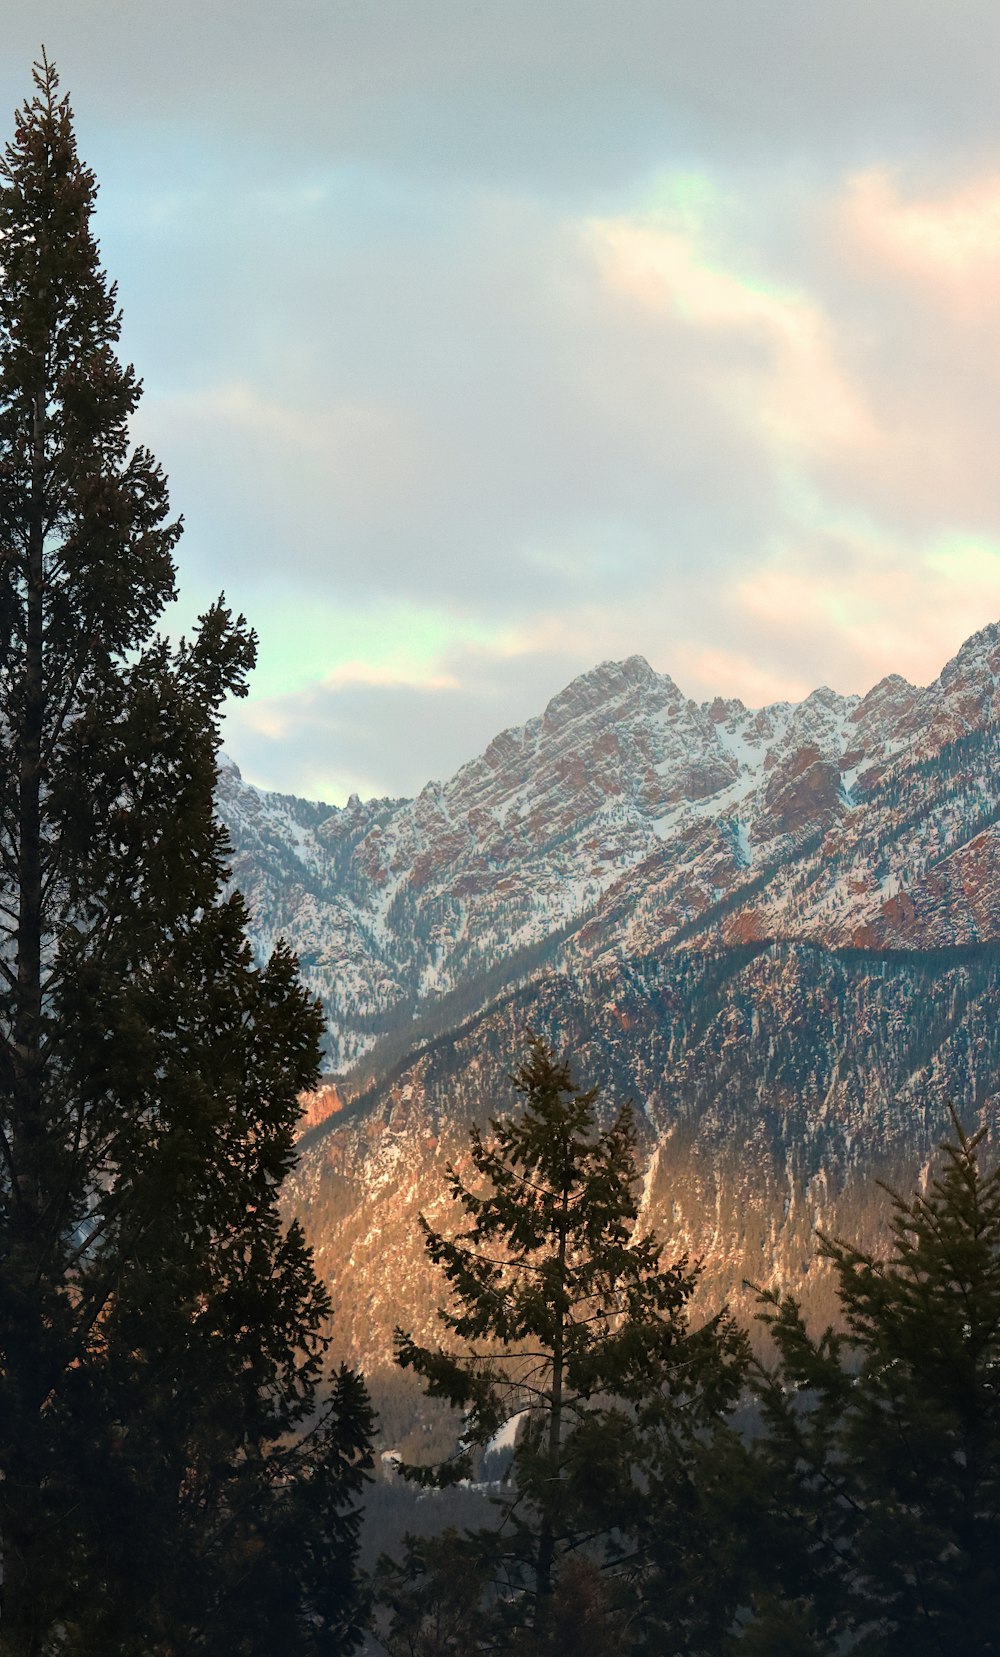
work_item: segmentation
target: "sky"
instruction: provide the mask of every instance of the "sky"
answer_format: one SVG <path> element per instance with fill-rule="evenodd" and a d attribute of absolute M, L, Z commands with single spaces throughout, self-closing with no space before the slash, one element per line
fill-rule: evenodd
<path fill-rule="evenodd" d="M 821 683 L 861 693 L 890 671 L 926 684 L 971 632 L 1000 618 L 1000 8 L 988 0 L 283 0 L 4 0 L 0 87 L 5 136 L 43 41 L 74 103 L 80 149 L 102 183 L 95 227 L 124 311 L 122 349 L 146 385 L 134 430 L 163 463 L 185 524 L 172 629 L 186 629 L 221 589 L 257 630 L 260 656 L 249 695 L 227 715 L 225 746 L 251 781 L 315 798 L 412 794 L 480 752 L 497 731 L 535 715 L 579 671 L 639 652 L 693 698 L 798 699 Z"/>

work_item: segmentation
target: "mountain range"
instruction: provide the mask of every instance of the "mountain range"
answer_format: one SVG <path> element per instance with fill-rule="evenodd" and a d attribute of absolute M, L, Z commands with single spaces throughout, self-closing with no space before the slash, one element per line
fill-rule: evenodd
<path fill-rule="evenodd" d="M 803 701 L 750 710 L 734 698 L 696 704 L 638 655 L 582 674 L 524 726 L 506 731 L 446 783 L 429 783 L 415 800 L 350 800 L 343 809 L 257 790 L 223 761 L 217 803 L 233 844 L 233 877 L 248 899 L 257 953 L 286 936 L 327 1012 L 329 1082 L 307 1105 L 307 1129 L 292 1192 L 341 1305 L 341 1328 L 350 1351 L 377 1361 L 409 1297 L 413 1323 L 428 1322 L 432 1296 L 415 1237 L 415 1212 L 441 1200 L 443 1160 L 461 1155 L 468 1124 L 510 1106 L 509 1075 L 528 1027 L 571 1050 L 583 1081 L 601 1083 L 609 1112 L 631 1095 L 640 1119 L 645 1170 L 644 1213 L 677 1247 L 706 1257 L 706 1292 L 741 1298 L 743 1280 L 804 1283 L 819 1307 L 829 1295 L 812 1236 L 817 1224 L 873 1235 L 884 1204 L 873 1177 L 915 1178 L 947 1125 L 947 1095 L 968 1121 L 994 1118 L 1000 1073 L 1000 624 L 972 636 L 927 688 L 890 675 L 861 698 L 819 688 Z"/>

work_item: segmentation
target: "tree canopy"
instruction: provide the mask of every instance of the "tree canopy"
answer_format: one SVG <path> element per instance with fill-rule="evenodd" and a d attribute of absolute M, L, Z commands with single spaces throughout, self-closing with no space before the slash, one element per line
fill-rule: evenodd
<path fill-rule="evenodd" d="M 800 1624 L 805 1651 L 834 1653 L 845 1649 L 877 1657 L 961 1652 L 966 1657 L 998 1651 L 1000 1623 L 1000 1166 L 983 1167 L 984 1131 L 968 1136 L 955 1118 L 954 1133 L 926 1187 L 908 1198 L 893 1192 L 888 1252 L 883 1256 L 823 1235 L 820 1249 L 835 1269 L 843 1323 L 816 1336 L 807 1329 L 794 1298 L 768 1295 L 763 1308 L 778 1360 L 757 1374 L 765 1430 L 757 1442 L 756 1570 L 768 1616 L 790 1615 Z"/>
<path fill-rule="evenodd" d="M 520 1112 L 491 1121 L 488 1139 L 473 1129 L 469 1151 L 472 1180 L 450 1167 L 449 1189 L 465 1225 L 449 1238 L 422 1221 L 427 1253 L 449 1282 L 450 1298 L 439 1314 L 450 1344 L 428 1348 L 399 1332 L 397 1360 L 420 1375 L 429 1396 L 447 1400 L 463 1413 L 462 1444 L 455 1458 L 434 1467 L 403 1469 L 412 1479 L 439 1484 L 466 1475 L 504 1428 L 513 1439 L 513 1465 L 496 1526 L 434 1544 L 414 1543 L 401 1567 L 383 1569 L 383 1591 L 392 1609 L 391 1639 L 430 1639 L 444 1609 L 465 1597 L 472 1650 L 584 1650 L 580 1606 L 590 1603 L 590 1638 L 598 1627 L 608 1652 L 631 1616 L 638 1582 L 656 1571 L 641 1513 L 656 1469 L 672 1461 L 672 1481 L 689 1475 L 703 1435 L 722 1420 L 738 1392 L 745 1361 L 744 1340 L 723 1315 L 693 1330 L 687 1317 L 699 1270 L 684 1257 L 666 1266 L 656 1236 L 639 1230 L 635 1119 L 628 1106 L 603 1131 L 596 1120 L 597 1091 L 576 1086 L 567 1062 L 530 1037 L 526 1059 L 512 1080 L 523 1102 Z M 682 1626 L 692 1610 L 681 1592 L 661 1597 L 662 1618 Z M 676 1517 L 683 1505 L 666 1489 Z M 685 1553 L 675 1531 L 676 1559 Z"/>
<path fill-rule="evenodd" d="M 369 1414 L 361 1382 L 348 1370 L 326 1376 L 329 1304 L 298 1226 L 281 1223 L 276 1194 L 292 1162 L 298 1095 L 317 1075 L 321 1017 L 283 946 L 259 969 L 251 959 L 240 895 L 227 891 L 226 842 L 212 810 L 219 713 L 226 696 L 243 694 L 256 643 L 221 600 L 201 618 L 195 637 L 172 648 L 156 628 L 174 588 L 173 550 L 179 534 L 160 467 L 129 435 L 141 387 L 115 355 L 121 320 L 90 226 L 97 182 L 77 154 L 71 107 L 44 55 L 0 165 L 0 1541 L 4 1559 L 0 1636 L 6 1653 L 350 1651 L 357 1639 L 355 1502 L 368 1455 Z"/>

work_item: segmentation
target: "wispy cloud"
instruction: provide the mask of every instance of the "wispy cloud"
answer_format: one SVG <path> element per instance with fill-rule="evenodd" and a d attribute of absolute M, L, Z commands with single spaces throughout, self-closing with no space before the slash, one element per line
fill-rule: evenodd
<path fill-rule="evenodd" d="M 880 436 L 858 386 L 852 383 L 838 355 L 835 325 L 817 300 L 804 292 L 768 286 L 707 261 L 696 238 L 650 220 L 625 218 L 593 222 L 589 229 L 603 278 L 614 290 L 651 313 L 670 313 L 689 333 L 713 337 L 703 358 L 703 390 L 758 432 L 781 459 L 872 445 Z M 670 374 L 669 359 L 663 361 L 663 373 Z"/>
<path fill-rule="evenodd" d="M 886 168 L 872 168 L 850 178 L 840 206 L 840 224 L 859 260 L 882 268 L 904 284 L 920 286 L 957 323 L 986 315 L 995 316 L 1000 302 L 1000 172 L 964 179 L 942 192 L 907 191 L 901 178 Z"/>
<path fill-rule="evenodd" d="M 304 792 L 408 792 L 479 751 L 496 729 L 530 716 L 572 675 L 601 659 L 641 651 L 692 695 L 738 694 L 751 703 L 799 695 L 821 680 L 860 692 L 889 669 L 926 680 L 972 629 L 1000 615 L 1000 328 L 1000 158 L 994 85 L 1000 11 L 986 0 L 953 0 L 943 30 L 940 0 L 849 0 L 821 9 L 786 0 L 639 1 L 624 14 L 605 0 L 515 0 L 495 8 L 438 0 L 297 3 L 280 14 L 260 0 L 122 7 L 111 0 L 10 0 L 0 50 L 0 83 L 11 107 L 27 89 L 29 60 L 44 37 L 74 93 L 83 148 L 103 179 L 97 226 L 126 311 L 124 345 L 147 383 L 135 430 L 162 458 L 188 527 L 179 553 L 186 615 L 222 587 L 258 628 L 262 652 L 250 700 L 233 710 L 226 739 L 252 776 Z"/>

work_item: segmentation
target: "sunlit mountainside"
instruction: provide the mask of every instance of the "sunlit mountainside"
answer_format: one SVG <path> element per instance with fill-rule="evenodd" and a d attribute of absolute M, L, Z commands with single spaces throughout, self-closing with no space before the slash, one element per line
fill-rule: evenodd
<path fill-rule="evenodd" d="M 234 845 L 234 876 L 250 901 L 258 950 L 286 935 L 328 1011 L 332 1087 L 313 1104 L 296 1191 L 329 1278 L 355 1284 L 340 1325 L 370 1361 L 385 1350 L 406 1284 L 422 1299 L 414 1213 L 440 1197 L 442 1160 L 460 1153 L 468 1123 L 510 1106 L 507 1078 L 527 1026 L 572 1049 L 582 1078 L 605 1085 L 609 1109 L 630 1094 L 639 1106 L 648 1161 L 645 1210 L 680 1245 L 707 1254 L 713 1286 L 729 1294 L 746 1278 L 822 1281 L 811 1264 L 815 1224 L 873 1225 L 874 1174 L 909 1180 L 941 1135 L 948 1094 L 972 1118 L 991 1107 L 998 1081 L 1000 993 L 1000 625 L 973 636 L 930 686 L 919 689 L 892 675 L 860 699 L 820 688 L 802 702 L 749 710 L 735 700 L 696 705 L 639 657 L 600 666 L 576 680 L 526 726 L 505 732 L 446 784 L 430 783 L 415 800 L 352 801 L 341 810 L 255 790 L 226 764 L 218 801 Z"/>

